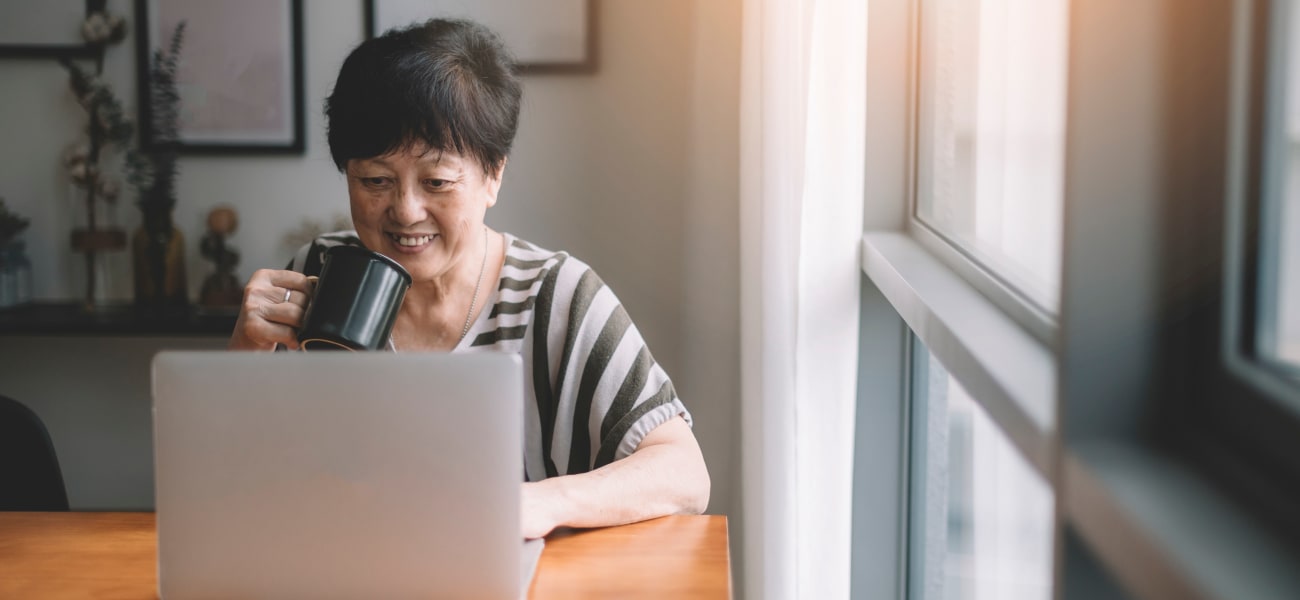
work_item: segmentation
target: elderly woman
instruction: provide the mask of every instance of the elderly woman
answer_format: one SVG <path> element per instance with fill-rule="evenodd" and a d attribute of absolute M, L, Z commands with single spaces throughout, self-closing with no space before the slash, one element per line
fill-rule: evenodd
<path fill-rule="evenodd" d="M 354 231 L 325 235 L 300 251 L 287 270 L 260 270 L 246 283 L 243 304 L 230 344 L 231 349 L 272 350 L 279 344 L 294 349 L 310 291 L 308 276 L 318 274 L 325 248 L 342 244 L 359 245 L 396 260 L 414 279 L 396 320 L 388 346 L 394 351 L 507 352 L 522 354 L 526 382 L 525 481 L 522 485 L 522 533 L 526 538 L 542 537 L 558 526 L 593 527 L 627 523 L 672 514 L 703 512 L 711 484 L 684 405 L 617 298 L 589 266 L 564 252 L 551 251 L 485 225 L 485 212 L 495 205 L 518 122 L 521 89 L 512 60 L 499 39 L 488 29 L 467 21 L 433 20 L 364 42 L 346 58 L 326 107 L 329 146 L 336 166 L 346 175 Z"/>

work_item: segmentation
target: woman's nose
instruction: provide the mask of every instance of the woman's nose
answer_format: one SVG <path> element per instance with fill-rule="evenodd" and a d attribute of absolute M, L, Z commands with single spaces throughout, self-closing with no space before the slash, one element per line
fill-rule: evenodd
<path fill-rule="evenodd" d="M 400 225 L 411 225 L 423 221 L 426 217 L 423 197 L 419 189 L 412 186 L 402 185 L 394 196 L 388 210 L 390 219 Z"/>

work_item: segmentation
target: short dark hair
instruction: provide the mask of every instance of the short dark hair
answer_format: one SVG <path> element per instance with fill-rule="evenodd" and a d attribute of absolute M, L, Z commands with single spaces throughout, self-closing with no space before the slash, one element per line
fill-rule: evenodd
<path fill-rule="evenodd" d="M 503 166 L 516 134 L 522 92 L 513 58 L 497 35 L 484 26 L 467 20 L 433 19 L 421 24 L 393 29 L 356 47 L 344 61 L 333 91 L 324 104 L 331 157 L 341 172 L 349 159 L 378 157 L 402 149 L 424 146 L 429 151 L 452 151 L 477 160 L 488 176 L 496 173 Z"/>

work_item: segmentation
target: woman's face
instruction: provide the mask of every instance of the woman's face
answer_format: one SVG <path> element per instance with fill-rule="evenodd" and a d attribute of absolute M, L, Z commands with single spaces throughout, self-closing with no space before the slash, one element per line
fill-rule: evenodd
<path fill-rule="evenodd" d="M 353 222 L 362 243 L 369 249 L 393 258 L 411 274 L 415 282 L 438 279 L 468 258 L 472 258 L 476 269 L 481 251 L 478 247 L 486 209 L 496 203 L 502 172 L 487 177 L 478 162 L 450 151 L 416 151 L 401 151 L 374 158 L 349 160 L 346 169 Z"/>

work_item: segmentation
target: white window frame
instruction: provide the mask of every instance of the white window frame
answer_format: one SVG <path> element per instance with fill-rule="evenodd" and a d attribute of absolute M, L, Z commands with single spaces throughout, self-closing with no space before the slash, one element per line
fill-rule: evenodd
<path fill-rule="evenodd" d="M 914 113 L 909 122 L 908 152 L 909 162 L 906 231 L 916 242 L 983 295 L 990 302 L 1045 345 L 1053 349 L 1057 346 L 1059 325 L 1055 314 L 1041 305 L 1023 290 L 965 245 L 921 216 L 920 210 L 923 187 L 920 183 L 921 178 L 930 176 L 928 166 L 920 162 L 922 153 L 921 138 L 926 98 L 925 79 L 920 75 L 924 18 L 921 1 L 905 1 L 911 13 L 907 24 L 909 55 L 909 67 L 913 75 L 909 82 L 909 97 Z"/>

